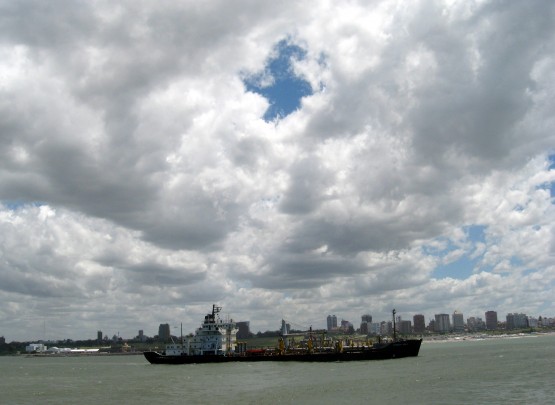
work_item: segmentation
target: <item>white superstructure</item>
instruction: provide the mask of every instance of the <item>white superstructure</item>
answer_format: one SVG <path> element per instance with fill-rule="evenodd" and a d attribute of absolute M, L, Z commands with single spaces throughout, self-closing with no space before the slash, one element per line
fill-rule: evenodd
<path fill-rule="evenodd" d="M 231 319 L 228 321 L 223 321 L 219 316 L 222 307 L 213 306 L 212 313 L 206 315 L 200 328 L 195 331 L 195 335 L 183 338 L 182 344 L 170 344 L 166 346 L 166 355 L 229 355 L 235 353 L 237 327 L 235 322 Z"/>
<path fill-rule="evenodd" d="M 27 353 L 31 353 L 35 352 L 38 353 L 42 353 L 47 351 L 47 347 L 44 344 L 40 343 L 32 343 L 25 347 Z"/>

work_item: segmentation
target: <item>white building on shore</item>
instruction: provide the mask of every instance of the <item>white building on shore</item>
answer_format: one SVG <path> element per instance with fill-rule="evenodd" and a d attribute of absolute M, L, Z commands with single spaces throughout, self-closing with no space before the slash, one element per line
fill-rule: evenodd
<path fill-rule="evenodd" d="M 26 352 L 31 353 L 35 352 L 38 353 L 42 353 L 47 351 L 47 347 L 44 344 L 40 343 L 32 343 L 25 347 Z"/>

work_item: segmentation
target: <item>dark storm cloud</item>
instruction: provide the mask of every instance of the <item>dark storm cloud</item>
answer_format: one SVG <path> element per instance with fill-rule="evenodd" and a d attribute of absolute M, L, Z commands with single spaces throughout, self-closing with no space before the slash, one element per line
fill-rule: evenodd
<path fill-rule="evenodd" d="M 128 266 L 125 270 L 127 273 L 127 280 L 131 283 L 139 286 L 148 285 L 159 287 L 168 286 L 182 286 L 195 284 L 205 279 L 205 272 L 191 271 L 185 268 L 173 267 L 150 262 L 143 262 L 139 264 Z"/>
<path fill-rule="evenodd" d="M 13 263 L 7 263 L 9 264 L 1 269 L 2 275 L 0 279 L 3 291 L 10 293 L 21 294 L 21 296 L 30 296 L 40 298 L 50 298 L 57 297 L 74 298 L 82 296 L 81 292 L 71 280 L 63 280 L 61 279 L 53 280 L 49 275 L 37 276 L 34 267 L 26 269 L 19 268 L 14 271 Z M 33 277 L 28 277 L 29 272 L 36 275 Z"/>
<path fill-rule="evenodd" d="M 3 259 L 0 265 L 0 290 L 13 294 L 21 294 L 21 296 L 30 296 L 40 298 L 73 298 L 82 297 L 84 293 L 72 277 L 62 269 L 56 268 L 56 263 L 50 258 L 51 252 L 44 251 L 42 252 L 37 252 L 36 262 L 31 262 L 19 257 L 14 257 L 8 253 L 2 253 Z"/>
<path fill-rule="evenodd" d="M 81 40 L 86 39 L 96 32 L 96 23 L 92 7 L 86 2 L 76 2 L 61 0 L 54 0 L 46 2 L 33 0 L 25 0 L 21 1 L 3 1 L 0 5 L 0 29 L 3 34 L 0 42 L 24 44 L 39 48 L 64 48 Z"/>
<path fill-rule="evenodd" d="M 280 290 L 285 289 L 301 289 L 316 288 L 328 283 L 331 278 L 349 275 L 356 275 L 368 270 L 364 265 L 356 260 L 336 257 L 319 257 L 315 255 L 297 255 L 284 252 L 281 254 L 277 254 L 269 259 L 268 264 L 269 271 L 255 276 L 252 280 L 255 287 Z"/>

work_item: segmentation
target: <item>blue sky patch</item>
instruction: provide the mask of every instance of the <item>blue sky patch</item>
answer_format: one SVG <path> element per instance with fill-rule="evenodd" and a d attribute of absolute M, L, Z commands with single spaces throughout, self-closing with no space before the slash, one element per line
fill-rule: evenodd
<path fill-rule="evenodd" d="M 530 268 L 528 269 L 526 269 L 522 272 L 523 276 L 527 276 L 532 274 L 536 272 L 538 270 Z"/>
<path fill-rule="evenodd" d="M 485 233 L 486 227 L 482 225 L 463 226 L 466 236 L 465 244 L 469 243 L 470 247 L 466 246 L 466 251 L 458 259 L 446 264 L 441 264 L 436 267 L 432 274 L 434 278 L 444 278 L 465 279 L 472 275 L 475 269 L 482 257 L 481 255 L 473 258 L 470 257 L 474 252 L 475 247 L 477 243 L 485 243 Z M 459 249 L 463 248 L 454 241 L 444 238 L 437 240 L 445 243 L 445 248 L 440 250 L 435 248 L 425 247 L 424 252 L 425 254 L 437 257 L 443 259 L 450 253 Z"/>
<path fill-rule="evenodd" d="M 510 262 L 511 266 L 516 267 L 522 267 L 524 264 L 523 260 L 521 258 L 514 256 L 512 256 L 510 260 Z"/>
<path fill-rule="evenodd" d="M 10 210 L 15 211 L 26 206 L 30 206 L 39 207 L 45 204 L 44 203 L 38 201 L 32 202 L 16 200 L 11 200 L 7 201 L 1 201 L 0 203 Z"/>
<path fill-rule="evenodd" d="M 310 83 L 302 78 L 295 75 L 292 62 L 295 60 L 300 60 L 304 59 L 306 55 L 306 51 L 296 45 L 292 44 L 285 40 L 281 40 L 275 47 L 275 51 L 267 62 L 264 71 L 243 79 L 247 90 L 261 95 L 269 101 L 270 105 L 263 117 L 265 121 L 272 121 L 286 116 L 300 108 L 302 98 L 313 94 Z"/>
<path fill-rule="evenodd" d="M 469 240 L 474 243 L 479 242 L 485 243 L 485 234 L 486 226 L 482 225 L 470 225 L 472 226 L 468 226 L 464 227 L 465 232 L 467 233 L 468 237 Z"/>
<path fill-rule="evenodd" d="M 432 276 L 437 279 L 448 278 L 446 277 L 463 280 L 467 278 L 473 274 L 473 271 L 478 259 L 471 260 L 467 255 L 463 255 L 462 257 L 455 261 L 447 264 L 442 264 L 436 267 L 433 272 Z"/>

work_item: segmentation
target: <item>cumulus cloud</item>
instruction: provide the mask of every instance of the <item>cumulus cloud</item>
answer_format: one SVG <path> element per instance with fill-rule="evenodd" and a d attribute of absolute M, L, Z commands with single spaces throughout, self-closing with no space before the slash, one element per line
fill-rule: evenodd
<path fill-rule="evenodd" d="M 280 315 L 321 327 L 330 311 L 355 322 L 362 312 L 385 318 L 393 306 L 409 315 L 459 311 L 480 317 L 488 309 L 552 316 L 555 308 L 548 296 L 554 285 L 553 171 L 555 54 L 554 5 L 546 1 L 516 2 L 464 1 L 350 3 L 343 5 L 251 2 L 97 2 L 93 3 L 43 2 L 0 2 L 0 333 L 9 340 L 40 338 L 37 319 L 48 319 L 54 338 L 95 336 L 96 330 L 133 336 L 139 328 L 155 335 L 159 322 L 183 323 L 192 329 L 214 301 L 236 319 L 249 319 L 254 329 L 277 329 Z M 259 85 L 305 86 L 275 99 L 252 87 L 254 77 Z M 272 72 L 276 59 L 282 62 L 284 71 Z M 280 110 L 280 100 L 296 107 Z M 267 111 L 286 112 L 269 119 Z M 480 229 L 479 238 L 468 229 Z"/>

